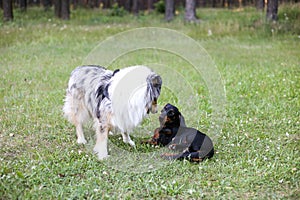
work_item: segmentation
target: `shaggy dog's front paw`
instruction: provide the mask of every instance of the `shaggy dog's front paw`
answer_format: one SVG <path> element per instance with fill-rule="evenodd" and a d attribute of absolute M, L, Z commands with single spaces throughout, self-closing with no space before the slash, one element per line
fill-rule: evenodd
<path fill-rule="evenodd" d="M 78 138 L 77 141 L 78 144 L 86 144 L 88 142 L 83 138 Z"/>
<path fill-rule="evenodd" d="M 127 142 L 130 146 L 135 147 L 135 142 L 131 140 L 130 140 Z"/>
<path fill-rule="evenodd" d="M 104 160 L 102 159 L 108 158 L 109 155 L 108 154 L 107 150 L 100 147 L 95 146 L 93 150 L 96 155 L 97 153 L 97 156 L 99 160 Z"/>

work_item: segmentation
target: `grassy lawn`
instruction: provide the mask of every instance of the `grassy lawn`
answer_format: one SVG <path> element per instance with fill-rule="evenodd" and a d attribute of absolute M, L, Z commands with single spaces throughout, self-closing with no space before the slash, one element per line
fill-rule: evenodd
<path fill-rule="evenodd" d="M 300 199 L 300 149 L 300 23 L 299 4 L 281 6 L 279 10 L 280 21 L 276 24 L 265 24 L 264 15 L 251 8 L 240 10 L 198 9 L 201 24 L 187 24 L 182 21 L 182 11 L 172 23 L 163 22 L 163 16 L 144 13 L 138 18 L 130 15 L 111 17 L 109 11 L 88 11 L 79 9 L 72 12 L 71 20 L 66 22 L 55 19 L 52 12 L 44 13 L 40 8 L 30 8 L 27 13 L 15 12 L 15 21 L 11 23 L 0 22 L 0 188 L 0 199 L 129 199 L 133 198 L 144 199 L 237 199 Z M 114 163 L 113 155 L 106 161 L 98 161 L 92 151 L 93 131 L 90 126 L 85 127 L 89 143 L 85 146 L 76 144 L 75 128 L 62 117 L 63 100 L 70 72 L 77 66 L 82 64 L 86 57 L 100 42 L 113 35 L 131 29 L 150 26 L 169 28 L 189 36 L 200 44 L 215 63 L 222 77 L 226 92 L 226 104 L 223 108 L 226 114 L 222 129 L 215 140 L 216 155 L 211 160 L 198 164 L 177 161 L 165 163 L 156 170 L 143 173 L 136 173 L 135 159 L 126 170 L 112 169 L 108 163 Z M 191 113 L 189 107 L 181 105 L 173 91 L 163 87 L 159 108 L 168 102 L 175 103 L 187 118 L 187 123 L 213 136 L 209 130 L 212 125 L 211 108 L 212 104 L 207 86 L 203 80 L 193 81 L 195 74 L 184 70 L 181 74 L 199 96 L 197 103 L 199 111 Z M 168 53 L 142 50 L 123 56 L 110 67 L 124 67 L 131 64 L 160 62 L 178 70 L 191 65 L 186 61 Z M 133 149 L 122 143 L 119 135 L 112 136 L 109 142 L 131 154 L 147 153 L 157 151 L 151 147 L 140 145 L 139 141 L 150 136 L 151 131 L 158 126 L 158 113 L 143 123 L 152 128 L 144 134 L 144 138 L 132 135 L 138 147 Z M 182 79 L 175 77 L 173 84 L 182 85 Z"/>

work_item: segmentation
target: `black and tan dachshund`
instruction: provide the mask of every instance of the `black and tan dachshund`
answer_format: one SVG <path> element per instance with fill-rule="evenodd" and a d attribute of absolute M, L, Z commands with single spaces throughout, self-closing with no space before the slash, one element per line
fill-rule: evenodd
<path fill-rule="evenodd" d="M 166 153 L 162 155 L 162 157 L 170 160 L 177 159 L 181 160 L 186 159 L 193 162 L 199 162 L 205 159 L 213 157 L 214 153 L 214 149 L 212 141 L 208 136 L 198 130 L 192 128 L 186 127 L 184 118 L 180 112 L 179 112 L 178 108 L 170 104 L 166 104 L 164 108 L 161 111 L 159 118 L 160 123 L 160 127 L 155 129 L 154 136 L 149 140 L 145 143 L 161 146 L 167 146 L 173 153 Z"/>

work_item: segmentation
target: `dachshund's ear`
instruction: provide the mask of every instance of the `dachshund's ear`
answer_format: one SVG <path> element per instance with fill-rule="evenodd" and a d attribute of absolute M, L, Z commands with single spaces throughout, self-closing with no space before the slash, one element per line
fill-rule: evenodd
<path fill-rule="evenodd" d="M 182 127 L 186 127 L 185 120 L 182 114 L 180 112 L 180 126 Z"/>

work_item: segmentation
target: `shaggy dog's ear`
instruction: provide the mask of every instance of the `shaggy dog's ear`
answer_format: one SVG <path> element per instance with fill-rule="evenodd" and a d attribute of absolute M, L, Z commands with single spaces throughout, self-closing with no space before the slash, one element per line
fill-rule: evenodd
<path fill-rule="evenodd" d="M 154 87 L 161 87 L 162 83 L 162 80 L 160 76 L 154 73 L 150 74 L 147 78 L 147 82 L 151 83 L 153 86 Z"/>

